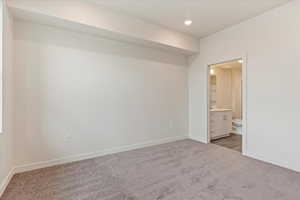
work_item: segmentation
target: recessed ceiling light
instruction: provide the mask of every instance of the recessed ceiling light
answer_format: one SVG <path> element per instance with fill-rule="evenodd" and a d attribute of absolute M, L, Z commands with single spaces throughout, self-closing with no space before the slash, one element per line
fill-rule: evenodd
<path fill-rule="evenodd" d="M 184 23 L 186 26 L 190 26 L 192 24 L 192 20 L 185 20 Z"/>
<path fill-rule="evenodd" d="M 243 63 L 243 60 L 238 60 L 239 63 Z"/>

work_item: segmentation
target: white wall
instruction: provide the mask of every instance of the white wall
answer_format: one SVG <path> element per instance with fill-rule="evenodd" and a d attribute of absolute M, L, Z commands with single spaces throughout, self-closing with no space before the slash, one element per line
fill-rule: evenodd
<path fill-rule="evenodd" d="M 188 132 L 187 60 L 184 56 L 108 40 L 56 28 L 23 21 L 15 21 L 15 63 L 16 85 L 16 144 L 16 166 L 105 150 L 117 147 L 186 136 Z"/>
<path fill-rule="evenodd" d="M 238 58 L 247 53 L 247 118 L 248 122 L 247 137 L 247 154 L 250 156 L 296 170 L 300 171 L 300 162 L 299 158 L 300 152 L 299 144 L 300 138 L 299 130 L 300 96 L 299 90 L 300 80 L 299 76 L 300 72 L 299 62 L 300 42 L 300 1 L 297 0 L 268 12 L 262 15 L 228 29 L 210 36 L 201 40 L 200 45 L 200 54 L 191 60 L 192 63 L 189 69 L 190 136 L 195 139 L 205 142 L 208 138 L 206 132 L 207 128 L 206 105 L 207 101 L 206 92 L 207 85 L 206 78 L 206 68 L 208 64 L 217 63 L 229 59 Z"/>
<path fill-rule="evenodd" d="M 14 91 L 13 82 L 12 49 L 13 45 L 12 30 L 12 21 L 8 13 L 5 5 L 2 5 L 3 1 L 0 1 L 1 12 L 0 17 L 1 37 L 0 38 L 1 44 L 0 53 L 2 60 L 0 58 L 2 65 L 1 64 L 3 76 L 2 85 L 3 91 L 2 96 L 3 104 L 2 102 L 3 110 L 2 114 L 3 118 L 3 129 L 1 134 L 0 132 L 0 197 L 7 182 L 9 178 L 9 173 L 13 166 L 13 144 L 12 146 L 13 138 L 13 129 L 14 107 L 14 100 L 13 95 Z"/>
<path fill-rule="evenodd" d="M 15 15 L 25 18 L 29 18 L 44 24 L 51 24 L 55 26 L 61 26 L 70 28 L 78 31 L 95 34 L 98 34 L 107 38 L 122 40 L 165 49 L 179 51 L 183 53 L 190 54 L 197 53 L 199 49 L 198 39 L 189 35 L 175 31 L 153 23 L 142 20 L 120 12 L 112 11 L 106 8 L 85 0 L 53 0 L 49 1 L 33 0 L 9 0 L 9 5 Z"/>

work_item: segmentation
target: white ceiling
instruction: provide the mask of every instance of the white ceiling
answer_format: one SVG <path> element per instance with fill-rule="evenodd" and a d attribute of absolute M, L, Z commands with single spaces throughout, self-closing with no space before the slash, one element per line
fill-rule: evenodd
<path fill-rule="evenodd" d="M 258 15 L 268 10 L 286 3 L 291 0 L 90 0 L 113 10 L 124 13 L 158 24 L 183 32 L 191 34 L 200 38 L 221 30 L 227 27 L 231 26 L 240 22 Z M 193 24 L 188 27 L 183 24 L 186 17 L 192 18 Z"/>

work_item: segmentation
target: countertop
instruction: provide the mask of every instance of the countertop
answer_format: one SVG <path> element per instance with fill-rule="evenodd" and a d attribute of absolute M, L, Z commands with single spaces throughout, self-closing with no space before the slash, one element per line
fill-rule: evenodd
<path fill-rule="evenodd" d="M 232 111 L 232 109 L 228 109 L 214 108 L 216 109 L 212 109 L 209 111 L 214 112 L 219 112 Z"/>

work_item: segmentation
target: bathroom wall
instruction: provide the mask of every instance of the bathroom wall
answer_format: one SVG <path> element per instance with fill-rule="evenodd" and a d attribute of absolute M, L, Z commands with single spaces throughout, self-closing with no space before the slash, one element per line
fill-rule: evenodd
<path fill-rule="evenodd" d="M 242 72 L 241 68 L 237 67 L 227 68 L 216 67 L 212 67 L 214 72 L 214 76 L 211 76 L 210 95 L 210 99 L 211 107 L 221 108 L 232 109 L 234 119 L 241 119 L 242 115 L 242 88 Z M 229 65 L 225 66 L 230 67 Z"/>
<path fill-rule="evenodd" d="M 232 92 L 232 109 L 233 119 L 242 119 L 242 72 L 241 68 L 233 68 L 232 70 L 231 68 Z"/>
<path fill-rule="evenodd" d="M 210 78 L 210 108 L 216 108 L 216 99 L 217 101 L 216 96 L 216 77 L 215 75 L 211 75 Z"/>
<path fill-rule="evenodd" d="M 228 109 L 232 109 L 232 77 L 231 69 L 216 68 L 215 71 L 217 81 L 216 82 L 216 106 L 217 108 Z"/>

